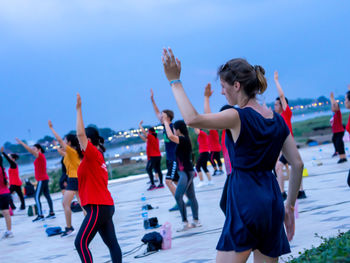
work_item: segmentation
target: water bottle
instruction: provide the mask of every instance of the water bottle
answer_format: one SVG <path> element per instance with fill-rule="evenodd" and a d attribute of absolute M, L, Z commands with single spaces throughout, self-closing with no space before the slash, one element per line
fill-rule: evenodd
<path fill-rule="evenodd" d="M 160 232 L 160 233 L 163 238 L 162 244 L 162 248 L 163 250 L 172 248 L 171 247 L 171 235 L 172 237 L 171 228 L 171 224 L 168 222 L 167 222 L 161 227 Z"/>
<path fill-rule="evenodd" d="M 143 225 L 145 229 L 148 229 L 149 228 L 148 215 L 148 211 L 146 205 L 146 197 L 144 193 L 143 192 L 141 196 L 142 208 L 142 213 Z"/>

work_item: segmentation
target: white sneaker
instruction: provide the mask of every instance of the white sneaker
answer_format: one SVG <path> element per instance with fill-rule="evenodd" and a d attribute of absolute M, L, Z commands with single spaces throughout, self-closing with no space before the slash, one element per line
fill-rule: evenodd
<path fill-rule="evenodd" d="M 14 236 L 12 232 L 13 231 L 6 231 L 2 237 L 1 239 L 13 238 Z"/>
<path fill-rule="evenodd" d="M 198 227 L 202 227 L 202 225 L 199 220 L 194 220 L 191 224 L 192 227 L 194 228 Z"/>
<path fill-rule="evenodd" d="M 212 180 L 210 181 L 208 181 L 207 185 L 211 186 L 215 185 L 214 184 Z"/>
<path fill-rule="evenodd" d="M 183 232 L 188 230 L 192 228 L 192 224 L 187 223 L 183 223 L 181 227 L 176 230 L 176 232 Z"/>
<path fill-rule="evenodd" d="M 200 181 L 196 186 L 196 188 L 200 188 L 206 185 L 205 184 L 203 181 Z"/>

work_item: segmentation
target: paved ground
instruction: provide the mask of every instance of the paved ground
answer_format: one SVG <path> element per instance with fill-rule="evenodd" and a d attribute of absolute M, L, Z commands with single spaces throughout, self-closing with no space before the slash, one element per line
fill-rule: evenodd
<path fill-rule="evenodd" d="M 168 212 L 168 209 L 176 203 L 166 188 L 149 192 L 145 191 L 147 178 L 143 175 L 133 178 L 110 182 L 110 190 L 116 203 L 116 211 L 114 218 L 118 239 L 123 252 L 127 252 L 141 244 L 141 238 L 147 232 L 142 228 L 141 209 L 141 193 L 145 193 L 149 204 L 158 208 L 150 212 L 150 216 L 157 216 L 160 223 L 170 222 L 173 227 L 173 234 L 172 249 L 159 252 L 143 258 L 135 259 L 134 256 L 143 252 L 144 248 L 134 254 L 124 257 L 123 262 L 131 262 L 204 263 L 215 262 L 216 252 L 215 248 L 224 221 L 224 217 L 218 205 L 225 176 L 214 176 L 215 185 L 201 188 L 196 190 L 199 206 L 200 218 L 204 227 L 190 230 L 181 234 L 174 232 L 181 220 L 179 212 Z M 304 177 L 304 186 L 308 198 L 299 202 L 299 217 L 296 222 L 296 234 L 294 239 L 291 243 L 292 253 L 281 258 L 279 262 L 283 262 L 290 256 L 297 256 L 300 251 L 320 243 L 320 238 L 315 237 L 315 233 L 325 237 L 334 236 L 340 231 L 350 230 L 350 189 L 346 183 L 350 163 L 336 164 L 337 158 L 331 158 L 333 151 L 333 145 L 323 145 L 304 149 L 300 151 L 309 173 L 309 177 Z M 0 262 L 5 263 L 38 262 L 79 262 L 78 254 L 74 249 L 74 236 L 66 238 L 56 237 L 47 237 L 45 233 L 45 226 L 65 226 L 60 193 L 53 195 L 57 219 L 36 223 L 31 223 L 32 217 L 18 213 L 13 218 L 13 226 L 14 238 L 0 241 Z M 96 236 L 90 246 L 95 262 L 109 262 L 109 254 L 100 237 Z M 82 213 L 73 213 L 73 226 L 78 229 L 83 218 Z M 0 218 L 0 235 L 4 230 L 4 220 Z M 46 200 L 42 197 L 44 207 L 47 211 Z M 26 202 L 33 203 L 33 199 Z"/>

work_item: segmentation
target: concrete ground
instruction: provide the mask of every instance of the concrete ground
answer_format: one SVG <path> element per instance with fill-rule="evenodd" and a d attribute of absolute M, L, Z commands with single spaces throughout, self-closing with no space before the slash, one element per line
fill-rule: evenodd
<path fill-rule="evenodd" d="M 113 218 L 119 242 L 124 254 L 142 244 L 141 239 L 145 233 L 152 232 L 143 230 L 141 211 L 141 194 L 145 193 L 147 198 L 146 202 L 157 208 L 149 212 L 149 217 L 156 216 L 161 224 L 169 221 L 172 225 L 173 237 L 171 249 L 161 251 L 143 258 L 133 258 L 143 252 L 145 247 L 130 255 L 122 257 L 124 263 L 132 262 L 203 263 L 215 262 L 216 252 L 215 248 L 225 219 L 218 205 L 226 175 L 213 177 L 215 185 L 196 189 L 196 193 L 199 204 L 199 215 L 203 226 L 180 233 L 174 231 L 179 227 L 181 220 L 179 212 L 167 212 L 176 203 L 167 188 L 146 192 L 147 180 L 146 174 L 110 182 L 109 188 L 115 201 L 116 207 L 116 212 Z M 314 234 L 326 237 L 335 236 L 340 231 L 346 231 L 350 229 L 350 189 L 347 185 L 346 180 L 350 163 L 337 164 L 337 158 L 330 158 L 334 151 L 332 145 L 324 145 L 301 149 L 301 154 L 309 174 L 303 181 L 307 198 L 298 202 L 299 217 L 296 221 L 296 234 L 291 243 L 292 253 L 279 259 L 282 263 L 291 256 L 295 257 L 304 250 L 320 244 L 322 240 Z M 45 227 L 60 226 L 64 228 L 65 224 L 64 215 L 61 203 L 61 193 L 52 195 L 57 218 L 32 224 L 33 217 L 29 217 L 24 213 L 18 212 L 12 217 L 14 238 L 0 240 L 0 262 L 5 263 L 38 262 L 80 262 L 78 255 L 74 248 L 74 236 L 63 238 L 59 236 L 47 237 Z M 98 234 L 91 243 L 90 247 L 95 262 L 110 262 L 109 252 Z M 73 225 L 77 231 L 83 218 L 83 213 L 73 213 Z M 0 218 L 0 235 L 4 232 L 5 224 L 4 220 Z M 44 209 L 48 210 L 45 198 L 41 197 Z M 28 199 L 26 204 L 33 204 L 34 200 Z M 189 220 L 192 213 L 188 207 Z M 247 262 L 253 262 L 251 257 Z M 199 183 L 196 178 L 195 184 Z"/>

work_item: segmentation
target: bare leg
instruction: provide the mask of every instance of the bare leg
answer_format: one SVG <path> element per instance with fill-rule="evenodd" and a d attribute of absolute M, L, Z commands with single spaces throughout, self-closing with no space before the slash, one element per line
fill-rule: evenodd
<path fill-rule="evenodd" d="M 209 182 L 210 180 L 211 182 L 212 178 L 209 172 L 207 172 L 206 175 L 208 179 Z"/>
<path fill-rule="evenodd" d="M 254 253 L 254 263 L 278 263 L 278 257 L 276 258 L 269 257 L 264 255 L 258 250 L 254 250 L 253 255 Z"/>
<path fill-rule="evenodd" d="M 168 187 L 173 196 L 175 196 L 176 186 L 175 186 L 173 181 L 170 179 L 166 179 L 166 184 Z"/>
<path fill-rule="evenodd" d="M 198 175 L 201 182 L 203 181 L 203 173 L 201 171 L 196 173 L 198 174 Z"/>
<path fill-rule="evenodd" d="M 219 251 L 217 252 L 216 263 L 245 263 L 247 260 L 251 252 L 251 250 L 247 250 L 247 251 L 240 252 L 230 251 Z"/>
<path fill-rule="evenodd" d="M 283 194 L 284 191 L 284 182 L 283 167 L 283 163 L 279 161 L 277 161 L 275 169 L 277 175 L 277 179 L 280 189 Z"/>
<path fill-rule="evenodd" d="M 11 231 L 11 217 L 8 209 L 4 210 L 1 211 L 5 219 L 6 225 L 8 231 Z"/>
<path fill-rule="evenodd" d="M 72 227 L 71 220 L 72 222 L 72 218 L 71 214 L 72 214 L 70 206 L 76 192 L 75 191 L 67 190 L 66 190 L 63 197 L 63 202 L 62 202 L 64 210 L 66 222 L 66 224 L 68 228 Z"/>

